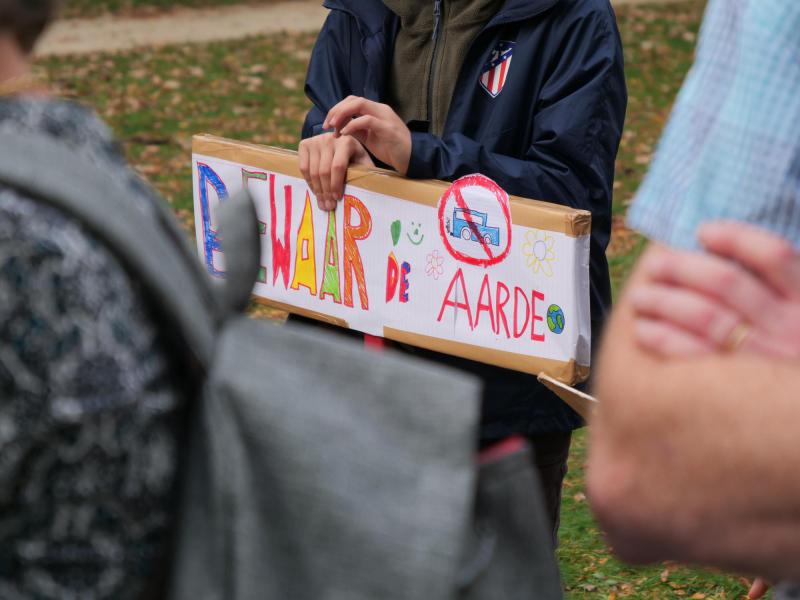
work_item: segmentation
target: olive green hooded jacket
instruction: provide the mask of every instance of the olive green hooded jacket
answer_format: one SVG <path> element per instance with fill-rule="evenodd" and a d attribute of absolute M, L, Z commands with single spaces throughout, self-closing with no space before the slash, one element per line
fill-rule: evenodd
<path fill-rule="evenodd" d="M 419 122 L 428 124 L 422 128 L 438 136 L 442 133 L 460 69 L 470 46 L 487 22 L 502 6 L 505 0 L 383 0 L 385 5 L 400 18 L 401 25 L 395 43 L 389 89 L 391 104 L 398 114 L 408 123 Z"/>

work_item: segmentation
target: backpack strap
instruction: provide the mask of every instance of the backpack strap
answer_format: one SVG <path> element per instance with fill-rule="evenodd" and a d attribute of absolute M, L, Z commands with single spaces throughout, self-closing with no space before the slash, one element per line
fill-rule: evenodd
<path fill-rule="evenodd" d="M 225 281 L 222 287 L 222 302 L 228 313 L 241 313 L 249 305 L 255 282 L 258 277 L 261 261 L 261 246 L 257 215 L 254 203 L 248 191 L 244 190 L 220 204 L 216 211 L 216 215 L 225 256 Z"/>
<path fill-rule="evenodd" d="M 77 220 L 105 244 L 145 288 L 156 310 L 178 329 L 182 339 L 205 371 L 210 364 L 213 354 L 216 331 L 225 314 L 225 309 L 190 246 L 187 238 L 166 207 L 155 201 L 152 216 L 134 207 L 132 193 L 111 177 L 78 157 L 71 150 L 45 135 L 0 133 L 0 182 L 35 200 L 56 207 Z"/>

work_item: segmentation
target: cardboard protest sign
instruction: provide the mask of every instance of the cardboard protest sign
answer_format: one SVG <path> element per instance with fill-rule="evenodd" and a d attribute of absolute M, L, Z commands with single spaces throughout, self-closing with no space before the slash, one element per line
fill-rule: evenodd
<path fill-rule="evenodd" d="M 262 234 L 262 269 L 253 293 L 257 298 L 285 310 L 412 345 L 538 375 L 541 371 L 569 385 L 587 379 L 590 356 L 589 272 L 590 213 L 557 205 L 511 197 L 490 179 L 477 173 L 452 183 L 410 180 L 386 171 L 351 168 L 344 198 L 334 212 L 321 211 L 298 169 L 296 153 L 203 135 L 193 138 L 194 203 L 198 250 L 211 276 L 224 277 L 224 256 L 214 217 L 215 207 L 246 186 L 255 200 Z"/>
<path fill-rule="evenodd" d="M 542 372 L 538 377 L 539 382 L 556 394 L 561 399 L 583 418 L 586 422 L 590 422 L 599 405 L 599 401 L 594 397 L 562 383 Z"/>

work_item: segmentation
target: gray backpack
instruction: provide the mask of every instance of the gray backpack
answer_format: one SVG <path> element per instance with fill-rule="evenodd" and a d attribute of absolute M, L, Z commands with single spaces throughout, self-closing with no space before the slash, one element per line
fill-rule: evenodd
<path fill-rule="evenodd" d="M 182 469 L 183 493 L 176 525 L 176 545 L 169 596 L 181 600 L 318 599 L 561 599 L 560 583 L 528 450 L 523 447 L 480 466 L 476 460 L 476 431 L 479 409 L 479 385 L 468 376 L 393 354 L 369 352 L 356 342 L 318 331 L 251 320 L 244 314 L 259 268 L 259 237 L 254 206 L 247 195 L 225 201 L 218 214 L 226 254 L 227 280 L 217 287 L 202 269 L 184 234 L 165 205 L 156 202 L 149 213 L 133 206 L 128 191 L 47 137 L 1 134 L 0 182 L 70 215 L 110 248 L 144 290 L 184 362 L 190 401 L 187 407 L 191 437 Z"/>

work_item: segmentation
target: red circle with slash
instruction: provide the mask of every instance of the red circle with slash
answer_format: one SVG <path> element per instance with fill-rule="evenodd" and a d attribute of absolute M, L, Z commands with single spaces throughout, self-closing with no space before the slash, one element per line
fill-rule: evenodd
<path fill-rule="evenodd" d="M 480 173 L 463 177 L 454 182 L 445 192 L 440 199 L 438 213 L 440 234 L 447 250 L 457 260 L 471 265 L 487 267 L 500 263 L 507 257 L 511 250 L 512 227 L 510 205 L 508 194 L 494 181 Z M 475 214 L 486 217 L 488 213 L 470 208 L 468 202 L 464 197 L 464 190 L 471 187 L 476 187 L 490 192 L 497 202 L 502 212 L 507 242 L 500 252 L 499 227 L 488 227 L 486 222 L 476 222 Z M 476 251 L 474 256 L 454 247 L 451 237 L 475 244 Z M 445 212 L 451 195 L 454 199 L 457 207 L 454 212 L 448 231 Z M 461 218 L 455 217 L 460 212 Z"/>

